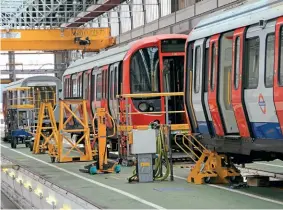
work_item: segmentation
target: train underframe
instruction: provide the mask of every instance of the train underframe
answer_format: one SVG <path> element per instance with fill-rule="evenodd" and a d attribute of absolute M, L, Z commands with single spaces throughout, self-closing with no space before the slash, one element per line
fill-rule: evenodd
<path fill-rule="evenodd" d="M 203 136 L 205 137 L 198 138 L 204 146 L 205 145 L 208 149 L 218 151 L 216 152 L 226 154 L 232 157 L 233 162 L 237 164 L 251 163 L 255 161 L 272 161 L 276 159 L 279 159 L 283 161 L 283 140 L 263 139 L 256 139 L 232 138 L 218 137 L 212 138 Z"/>

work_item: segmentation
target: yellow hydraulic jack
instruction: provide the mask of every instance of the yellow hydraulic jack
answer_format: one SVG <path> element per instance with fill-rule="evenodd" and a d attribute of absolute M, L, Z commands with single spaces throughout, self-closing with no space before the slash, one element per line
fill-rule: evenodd
<path fill-rule="evenodd" d="M 206 183 L 221 184 L 227 184 L 233 182 L 238 182 L 242 181 L 242 177 L 239 170 L 233 165 L 226 155 L 219 154 L 215 151 L 211 151 L 205 148 L 196 138 L 191 135 L 187 136 L 182 134 L 178 134 L 174 137 L 181 136 L 183 143 L 187 149 L 191 151 L 192 155 L 196 157 L 191 159 L 196 162 L 187 178 L 188 183 L 202 184 Z M 201 153 L 200 158 L 190 147 L 186 146 L 185 141 L 187 141 L 197 150 Z M 194 143 L 195 141 L 198 145 L 198 146 Z"/>
<path fill-rule="evenodd" d="M 41 103 L 38 115 L 38 120 L 35 138 L 33 145 L 31 142 L 31 148 L 30 148 L 34 154 L 46 153 L 44 152 L 48 149 L 48 144 L 49 144 L 51 140 L 55 141 L 55 145 L 58 141 L 58 131 L 52 105 L 50 101 L 45 103 Z M 50 126 L 48 127 L 44 127 L 44 121 L 47 116 Z M 43 140 L 40 139 L 43 138 Z"/>
<path fill-rule="evenodd" d="M 107 113 L 106 112 L 104 108 L 97 108 L 96 110 L 96 114 L 93 120 L 97 120 L 97 134 L 93 136 L 95 136 L 95 148 L 96 146 L 95 154 L 95 158 L 96 162 L 93 163 L 84 167 L 87 170 L 81 170 L 79 171 L 86 172 L 87 172 L 91 174 L 102 173 L 112 173 L 114 172 L 119 173 L 120 171 L 120 166 L 117 162 L 113 161 L 109 161 L 109 160 L 107 156 L 107 146 L 106 117 L 107 115 L 111 118 L 113 122 L 113 126 L 115 126 L 113 118 Z M 94 132 L 96 130 L 93 122 L 93 128 Z"/>

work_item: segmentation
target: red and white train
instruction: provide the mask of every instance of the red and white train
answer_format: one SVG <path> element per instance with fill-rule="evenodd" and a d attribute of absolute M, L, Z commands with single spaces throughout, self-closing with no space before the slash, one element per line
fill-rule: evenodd
<path fill-rule="evenodd" d="M 87 109 L 91 121 L 94 117 L 96 108 L 105 108 L 116 121 L 117 119 L 119 110 L 122 105 L 117 102 L 116 95 L 143 93 L 178 92 L 183 92 L 183 84 L 185 49 L 185 43 L 188 35 L 176 34 L 170 34 L 168 35 L 157 35 L 144 38 L 124 46 L 112 48 L 87 58 L 77 60 L 67 68 L 63 76 L 63 95 L 65 99 L 70 98 L 80 98 L 87 99 Z M 140 98 L 130 98 L 128 102 L 130 104 L 132 113 L 141 113 L 131 115 L 132 126 L 148 126 L 150 122 L 157 120 L 164 124 L 165 120 L 165 114 L 156 112 L 165 112 L 165 101 L 164 97 L 159 97 L 151 98 L 144 97 Z M 169 101 L 169 110 L 184 110 L 183 96 L 177 97 L 172 97 Z M 188 125 L 185 114 L 176 113 L 169 116 L 172 124 L 179 125 Z M 108 120 L 108 126 L 111 130 L 112 124 Z"/>
<path fill-rule="evenodd" d="M 253 160 L 272 160 L 278 158 L 283 160 L 283 4 L 282 0 L 270 0 L 268 1 L 259 1 L 249 2 L 235 8 L 225 11 L 202 20 L 189 34 L 186 45 L 186 70 L 185 89 L 186 95 L 185 99 L 186 107 L 193 133 L 198 133 L 203 142 L 211 148 L 215 148 L 218 152 L 233 153 L 235 161 L 246 162 Z"/>

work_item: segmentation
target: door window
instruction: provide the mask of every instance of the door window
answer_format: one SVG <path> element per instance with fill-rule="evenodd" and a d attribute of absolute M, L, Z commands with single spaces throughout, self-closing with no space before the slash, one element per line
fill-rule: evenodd
<path fill-rule="evenodd" d="M 113 87 L 114 89 L 113 80 L 113 74 L 114 70 L 113 72 L 113 66 L 111 66 L 110 71 L 110 80 L 109 84 L 110 90 L 110 96 L 109 97 L 112 101 L 113 99 Z"/>
<path fill-rule="evenodd" d="M 198 46 L 195 51 L 195 68 L 194 85 L 194 92 L 197 93 L 199 92 L 200 88 L 200 81 L 201 65 L 201 48 Z"/>
<path fill-rule="evenodd" d="M 265 70 L 265 86 L 268 88 L 273 86 L 273 78 L 274 60 L 274 49 L 275 37 L 274 33 L 272 34 L 267 35 L 266 44 L 266 50 Z"/>
<path fill-rule="evenodd" d="M 102 75 L 101 73 L 97 75 L 96 84 L 96 100 L 100 101 L 102 98 Z"/>
<path fill-rule="evenodd" d="M 238 89 L 239 85 L 240 69 L 240 37 L 237 37 L 235 43 L 235 63 L 234 80 L 234 88 L 237 89 Z"/>
<path fill-rule="evenodd" d="M 88 99 L 89 85 L 89 75 L 85 72 L 84 71 L 83 78 L 83 97 L 84 99 Z"/>
<path fill-rule="evenodd" d="M 72 81 L 72 97 L 77 97 L 77 87 L 78 89 L 77 84 L 77 75 L 72 75 L 72 79 L 71 77 Z"/>
<path fill-rule="evenodd" d="M 211 76 L 210 80 L 211 80 L 210 84 L 212 92 L 214 89 L 215 83 L 216 65 L 215 67 L 216 63 L 216 56 L 217 56 L 215 44 L 214 42 L 212 45 L 212 51 L 211 66 Z"/>
<path fill-rule="evenodd" d="M 258 37 L 252 37 L 254 38 L 247 39 L 247 56 L 245 56 L 247 60 L 247 67 L 246 72 L 247 74 L 245 78 L 247 78 L 245 82 L 245 88 L 248 89 L 256 89 L 258 85 L 259 75 L 259 58 L 260 42 L 260 38 Z"/>

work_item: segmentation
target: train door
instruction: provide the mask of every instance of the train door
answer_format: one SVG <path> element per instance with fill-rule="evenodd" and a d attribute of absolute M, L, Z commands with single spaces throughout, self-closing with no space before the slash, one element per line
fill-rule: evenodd
<path fill-rule="evenodd" d="M 165 92 L 183 92 L 183 86 L 184 64 L 184 56 L 164 56 L 162 57 L 163 63 L 163 75 L 164 81 L 163 83 Z M 171 111 L 183 111 L 184 109 L 183 104 L 183 96 L 175 96 L 173 97 L 167 97 L 169 98 L 168 105 L 169 106 L 168 110 Z M 172 124 L 180 124 L 184 123 L 184 118 L 183 113 L 173 113 L 169 114 L 169 120 L 170 120 Z"/>
<path fill-rule="evenodd" d="M 281 131 L 282 134 L 283 132 L 283 17 L 280 17 L 277 21 L 276 25 L 275 38 L 275 62 L 274 79 L 273 77 L 274 83 L 274 101 L 275 103 L 276 111 L 280 125 Z"/>
<path fill-rule="evenodd" d="M 116 97 L 118 93 L 119 83 L 119 70 L 120 66 L 118 61 L 117 63 L 111 65 L 109 69 L 109 89 L 108 87 L 109 93 L 109 107 L 111 115 L 114 119 L 117 119 L 118 113 L 118 106 L 117 102 Z"/>
<path fill-rule="evenodd" d="M 245 36 L 246 28 L 242 28 L 235 30 L 233 36 L 233 46 L 232 79 L 232 83 L 231 81 L 232 88 L 231 101 L 233 108 L 235 114 L 240 136 L 246 138 L 251 137 L 249 126 L 250 125 L 247 116 L 245 105 L 243 98 L 243 70 L 244 64 L 243 66 L 244 58 L 244 52 Z"/>
<path fill-rule="evenodd" d="M 232 66 L 232 60 L 233 32 L 228 32 L 221 35 L 220 41 L 219 54 L 219 62 L 218 69 L 219 73 L 215 75 L 216 79 L 218 83 L 217 93 L 217 97 L 220 115 L 222 117 L 223 125 L 224 130 L 226 135 L 237 134 L 239 133 L 239 131 L 234 112 L 231 102 L 232 87 L 231 83 L 232 79 L 231 80 Z"/>
<path fill-rule="evenodd" d="M 209 134 L 209 130 L 207 122 L 204 111 L 203 100 L 203 79 L 202 79 L 205 73 L 203 71 L 205 63 L 204 57 L 206 46 L 205 48 L 206 41 L 205 43 L 205 39 L 201 39 L 194 42 L 193 63 L 193 79 L 192 102 L 194 109 L 195 116 L 197 121 L 199 132 L 204 135 L 205 135 Z"/>
<path fill-rule="evenodd" d="M 210 40 L 209 55 L 209 76 L 208 97 L 208 104 L 215 130 L 215 134 L 219 136 L 224 136 L 224 130 L 220 114 L 220 110 L 218 104 L 217 94 L 218 86 L 218 79 L 217 79 L 219 71 L 219 41 L 220 35 L 218 34 L 213 36 L 212 36 Z"/>
<path fill-rule="evenodd" d="M 275 22 L 268 22 L 264 28 L 258 26 L 250 27 L 247 32 L 246 39 L 246 66 L 244 78 L 245 78 L 244 85 L 245 83 L 244 97 L 247 110 L 253 133 L 255 138 L 266 139 L 282 139 L 282 134 L 280 130 L 273 97 L 273 72 L 274 62 Z"/>
<path fill-rule="evenodd" d="M 215 136 L 215 132 L 212 120 L 211 114 L 209 109 L 208 96 L 209 77 L 209 53 L 210 39 L 208 39 L 205 44 L 204 56 L 203 57 L 204 61 L 203 68 L 202 85 L 203 90 L 202 99 L 204 113 L 205 119 L 206 117 L 207 127 L 209 132 L 211 136 Z"/>

